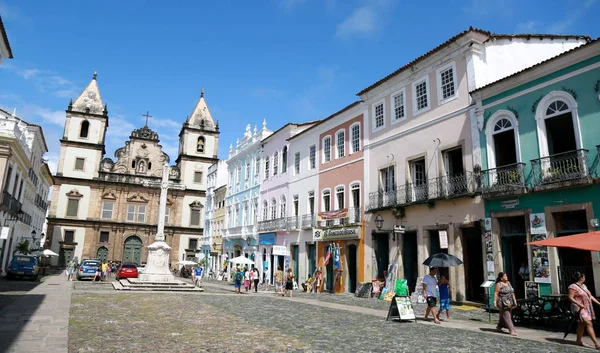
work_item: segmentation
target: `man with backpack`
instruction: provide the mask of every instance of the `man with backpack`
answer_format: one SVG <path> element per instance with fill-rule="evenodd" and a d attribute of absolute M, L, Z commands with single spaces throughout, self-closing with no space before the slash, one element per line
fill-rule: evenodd
<path fill-rule="evenodd" d="M 234 285 L 235 291 L 237 294 L 241 294 L 241 288 L 242 282 L 244 279 L 244 273 L 241 271 L 239 266 L 237 266 L 234 275 Z"/>

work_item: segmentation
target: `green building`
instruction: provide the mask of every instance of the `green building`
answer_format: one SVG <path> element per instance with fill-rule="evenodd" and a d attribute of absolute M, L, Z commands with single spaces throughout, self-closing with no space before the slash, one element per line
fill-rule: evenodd
<path fill-rule="evenodd" d="M 586 273 L 586 284 L 594 294 L 600 294 L 600 265 L 598 253 L 562 248 L 551 248 L 527 245 L 531 241 L 597 230 L 600 207 L 599 163 L 600 141 L 600 40 L 595 40 L 470 93 L 477 103 L 471 115 L 474 142 L 473 158 L 481 165 L 478 180 L 485 203 L 485 234 L 483 254 L 487 279 L 493 279 L 498 272 L 506 272 L 519 297 L 525 296 L 525 281 L 538 282 L 541 291 L 565 294 L 575 271 Z M 529 273 L 520 272 L 524 263 Z"/>

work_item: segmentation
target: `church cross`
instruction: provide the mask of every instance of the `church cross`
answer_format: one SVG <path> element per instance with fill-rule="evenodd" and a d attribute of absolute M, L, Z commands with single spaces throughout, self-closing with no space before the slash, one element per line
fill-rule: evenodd
<path fill-rule="evenodd" d="M 147 111 L 146 114 L 141 115 L 144 117 L 145 117 L 145 126 L 148 126 L 148 119 L 152 117 L 149 113 L 149 111 Z"/>
<path fill-rule="evenodd" d="M 148 181 L 146 180 L 142 182 L 143 186 L 148 187 L 160 187 L 161 191 L 160 193 L 158 226 L 157 233 L 155 239 L 157 241 L 164 241 L 165 239 L 164 233 L 165 221 L 166 209 L 167 193 L 169 189 L 184 190 L 186 189 L 186 186 L 182 184 L 178 184 L 169 182 L 169 175 L 170 167 L 166 162 L 163 167 L 162 180 L 160 181 Z"/>

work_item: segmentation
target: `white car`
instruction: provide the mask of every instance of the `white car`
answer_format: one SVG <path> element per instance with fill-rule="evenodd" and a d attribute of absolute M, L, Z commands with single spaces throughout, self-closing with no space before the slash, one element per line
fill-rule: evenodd
<path fill-rule="evenodd" d="M 146 265 L 144 264 L 137 266 L 138 273 L 140 273 L 140 274 L 144 272 Z"/>

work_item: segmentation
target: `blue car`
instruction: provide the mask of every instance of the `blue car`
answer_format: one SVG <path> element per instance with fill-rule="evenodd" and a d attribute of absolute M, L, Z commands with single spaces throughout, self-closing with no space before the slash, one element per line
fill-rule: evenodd
<path fill-rule="evenodd" d="M 37 279 L 39 271 L 39 265 L 37 257 L 29 255 L 14 255 L 8 267 L 7 274 L 7 279 L 12 279 L 17 276 L 28 277 L 33 281 Z"/>
<path fill-rule="evenodd" d="M 87 259 L 82 261 L 82 262 L 76 270 L 76 276 L 77 280 L 81 280 L 85 278 L 91 279 L 93 280 L 96 274 L 97 269 L 101 266 L 100 260 L 93 260 Z"/>

